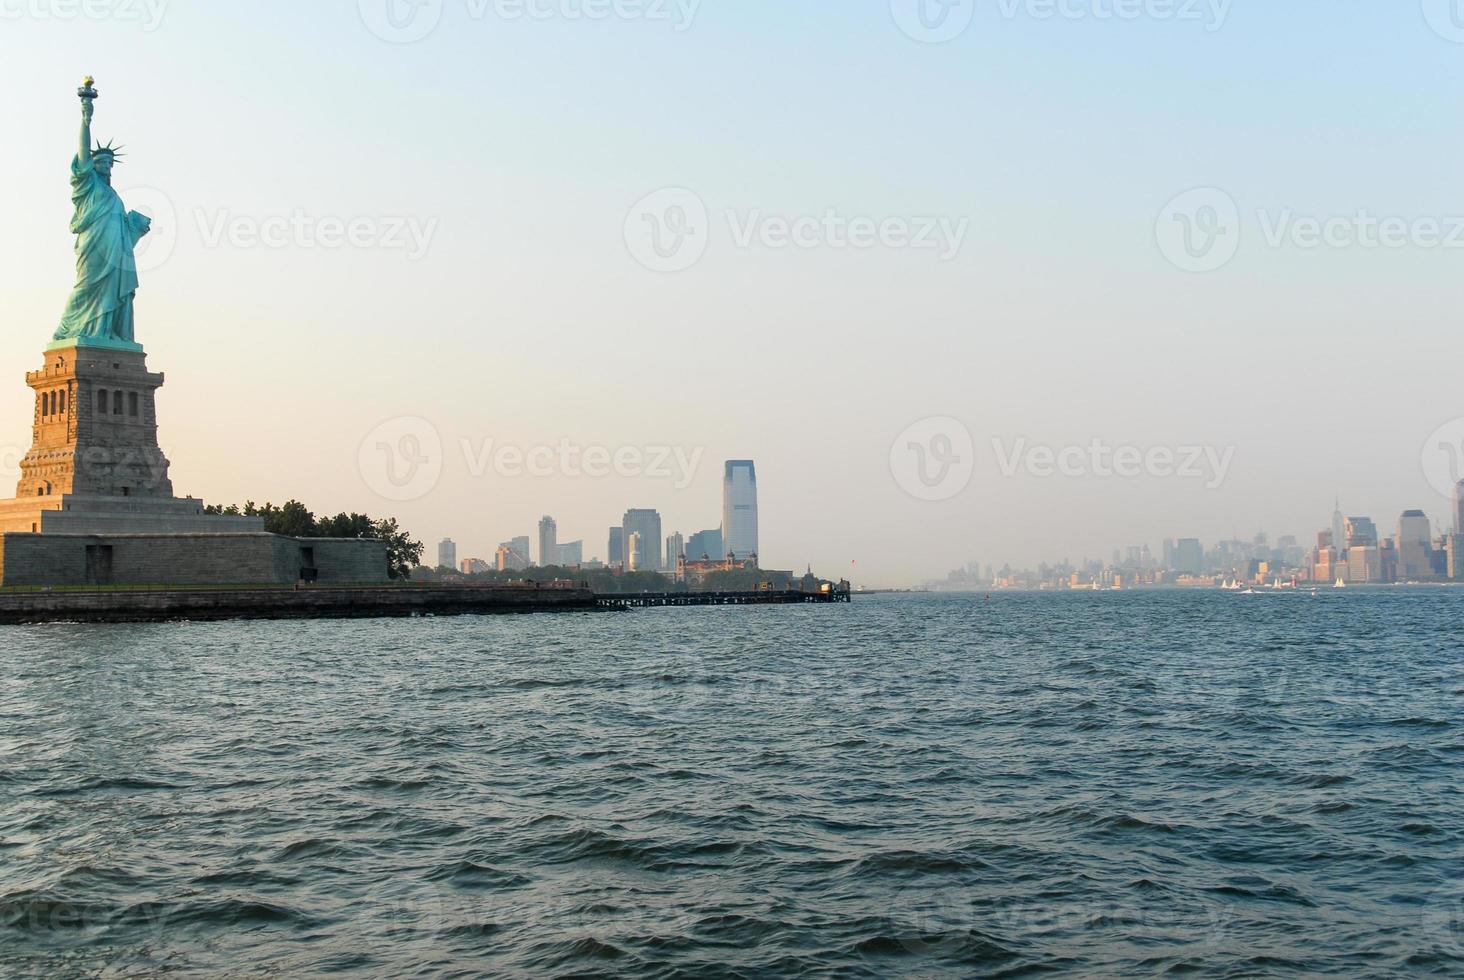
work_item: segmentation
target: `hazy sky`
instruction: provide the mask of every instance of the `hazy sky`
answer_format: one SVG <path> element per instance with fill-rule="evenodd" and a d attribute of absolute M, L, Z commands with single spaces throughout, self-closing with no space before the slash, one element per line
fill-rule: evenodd
<path fill-rule="evenodd" d="M 82 74 L 98 77 L 97 136 L 128 144 L 115 181 L 129 206 L 154 214 L 138 302 L 138 336 L 168 379 L 158 401 L 177 491 L 220 502 L 298 497 L 316 509 L 395 514 L 430 547 L 451 534 L 467 558 L 556 515 L 561 536 L 604 558 L 606 529 L 629 507 L 658 507 L 668 533 L 717 525 L 723 459 L 757 460 L 764 564 L 842 573 L 857 559 L 861 584 L 904 585 L 964 563 L 1076 559 L 1170 536 L 1310 535 L 1328 523 L 1334 495 L 1387 530 L 1408 506 L 1445 518 L 1438 463 L 1421 452 L 1431 432 L 1464 415 L 1459 333 L 1464 260 L 1464 34 L 1441 1 L 992 0 L 919 14 L 914 0 L 793 3 L 764 0 L 431 0 L 386 18 L 385 0 L 229 4 L 150 0 L 0 0 L 3 186 L 0 436 L 8 470 L 28 445 L 31 396 L 23 382 L 55 327 L 73 276 L 67 179 Z M 1143 476 L 1110 475 L 1087 452 L 1151 452 Z M 424 461 L 397 492 L 384 476 L 382 443 Z M 577 452 L 621 452 L 621 475 L 588 476 Z M 554 449 L 532 467 L 483 453 L 485 446 Z M 1208 448 L 1224 468 L 1184 467 L 1185 447 Z M 660 447 L 701 461 L 686 481 Z M 1043 448 L 1066 462 L 1048 477 Z"/>

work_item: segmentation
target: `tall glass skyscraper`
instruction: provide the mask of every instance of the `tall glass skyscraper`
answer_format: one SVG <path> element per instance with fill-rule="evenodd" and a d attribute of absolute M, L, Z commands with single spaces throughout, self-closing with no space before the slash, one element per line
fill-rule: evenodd
<path fill-rule="evenodd" d="M 757 482 L 754 461 L 740 460 L 725 463 L 722 533 L 724 550 L 741 560 L 759 551 L 759 536 Z"/>
<path fill-rule="evenodd" d="M 545 515 L 539 523 L 539 567 L 547 567 L 557 564 L 558 555 L 557 524 L 553 517 Z"/>
<path fill-rule="evenodd" d="M 661 517 L 657 511 L 649 509 L 633 509 L 626 512 L 622 525 L 626 552 L 625 560 L 626 568 L 644 571 L 657 571 L 661 569 L 661 548 L 663 543 Z M 632 537 L 639 535 L 637 543 L 632 546 Z"/>

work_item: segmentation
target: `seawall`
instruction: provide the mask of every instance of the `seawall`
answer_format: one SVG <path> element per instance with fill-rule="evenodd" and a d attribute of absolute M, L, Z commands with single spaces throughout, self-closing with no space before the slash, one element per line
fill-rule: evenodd
<path fill-rule="evenodd" d="M 176 620 L 205 621 L 257 619 L 333 619 L 512 614 L 546 612 L 593 611 L 602 608 L 591 589 L 536 586 L 471 587 L 398 585 L 392 586 L 272 588 L 198 588 L 38 590 L 0 593 L 0 624 L 63 622 L 108 623 L 162 622 Z"/>

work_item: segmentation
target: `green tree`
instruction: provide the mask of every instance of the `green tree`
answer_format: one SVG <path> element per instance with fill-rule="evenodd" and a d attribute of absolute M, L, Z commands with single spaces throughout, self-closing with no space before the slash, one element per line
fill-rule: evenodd
<path fill-rule="evenodd" d="M 265 514 L 265 528 L 267 532 L 290 537 L 309 537 L 318 536 L 314 514 L 297 500 L 292 499 L 284 505 Z"/>
<path fill-rule="evenodd" d="M 296 538 L 379 539 L 387 543 L 389 577 L 395 580 L 406 580 L 420 561 L 426 547 L 400 528 L 395 518 L 374 519 L 367 515 L 355 513 L 343 513 L 319 520 L 301 502 L 292 499 L 282 506 L 267 503 L 260 505 L 248 500 L 242 508 L 236 505 L 206 507 L 206 512 L 214 515 L 259 517 L 263 519 L 265 532 Z"/>
<path fill-rule="evenodd" d="M 386 541 L 388 553 L 388 570 L 390 578 L 397 580 L 405 580 L 410 578 L 413 569 L 420 563 L 425 547 L 423 543 L 413 540 L 408 533 L 400 529 L 395 518 L 388 518 L 374 522 L 371 536 Z"/>

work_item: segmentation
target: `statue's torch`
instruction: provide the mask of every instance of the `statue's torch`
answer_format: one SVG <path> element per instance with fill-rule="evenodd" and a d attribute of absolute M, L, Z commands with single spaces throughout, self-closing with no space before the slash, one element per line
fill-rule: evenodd
<path fill-rule="evenodd" d="M 99 94 L 94 87 L 94 78 L 88 74 L 83 80 L 82 85 L 77 91 L 79 98 L 84 102 L 90 103 L 99 98 Z"/>

